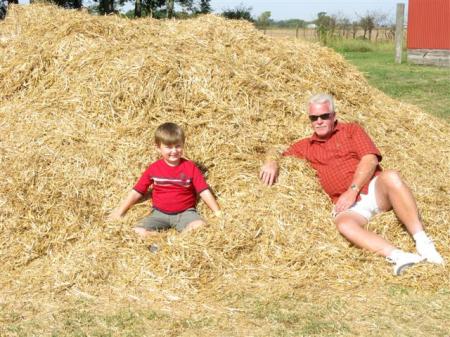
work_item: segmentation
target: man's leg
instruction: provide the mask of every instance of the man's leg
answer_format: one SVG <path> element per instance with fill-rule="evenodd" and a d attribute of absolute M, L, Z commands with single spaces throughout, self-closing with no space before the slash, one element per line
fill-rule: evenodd
<path fill-rule="evenodd" d="M 363 227 L 369 222 L 362 216 L 352 211 L 348 211 L 340 214 L 336 217 L 334 221 L 339 232 L 349 241 L 358 247 L 363 248 L 376 253 L 385 257 L 389 256 L 396 248 L 386 240 L 377 234 L 367 230 Z"/>
<path fill-rule="evenodd" d="M 382 211 L 387 211 L 393 209 L 398 218 L 405 226 L 410 234 L 413 235 L 423 230 L 423 225 L 421 221 L 415 199 L 410 189 L 403 181 L 397 171 L 388 170 L 381 173 L 378 177 L 376 183 L 376 198 L 378 206 Z"/>
<path fill-rule="evenodd" d="M 415 199 L 410 189 L 403 181 L 400 176 L 396 171 L 389 170 L 381 173 L 378 177 L 376 183 L 376 199 L 379 208 L 384 211 L 393 209 L 397 217 L 405 226 L 416 242 L 416 248 L 419 254 L 429 262 L 439 264 L 445 263 L 442 257 L 437 251 L 432 240 L 425 234 L 424 229 L 418 210 Z"/>
<path fill-rule="evenodd" d="M 400 275 L 404 269 L 409 267 L 423 260 L 423 258 L 418 255 L 405 252 L 396 248 L 386 240 L 380 236 L 367 230 L 363 226 L 368 223 L 365 218 L 357 213 L 352 211 L 348 211 L 340 214 L 335 218 L 335 223 L 340 233 L 349 241 L 359 247 L 366 249 L 382 256 L 386 257 L 388 261 L 394 264 L 393 271 L 395 275 Z"/>

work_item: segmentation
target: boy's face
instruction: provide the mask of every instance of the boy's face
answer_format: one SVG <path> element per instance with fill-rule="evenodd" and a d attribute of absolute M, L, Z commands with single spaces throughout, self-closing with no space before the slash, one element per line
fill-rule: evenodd
<path fill-rule="evenodd" d="M 158 144 L 156 147 L 161 156 L 166 163 L 170 166 L 177 166 L 180 162 L 181 156 L 182 158 L 184 145 L 183 143 L 178 143 L 170 145 L 161 143 L 158 147 Z"/>

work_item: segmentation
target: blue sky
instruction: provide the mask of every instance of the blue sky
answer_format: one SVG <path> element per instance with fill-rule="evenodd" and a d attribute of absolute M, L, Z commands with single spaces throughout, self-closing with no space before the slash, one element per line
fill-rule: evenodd
<path fill-rule="evenodd" d="M 386 14 L 395 19 L 396 3 L 404 3 L 407 10 L 407 0 L 349 0 L 345 1 L 319 0 L 311 0 L 307 1 L 299 0 L 281 0 L 277 1 L 261 0 L 211 0 L 211 5 L 215 12 L 219 13 L 226 9 L 232 9 L 242 4 L 245 7 L 252 7 L 252 17 L 258 17 L 263 11 L 270 11 L 272 20 L 282 20 L 294 18 L 301 19 L 308 21 L 315 19 L 317 17 L 317 13 L 323 11 L 330 15 L 340 13 L 351 19 L 357 19 L 357 14 L 362 15 L 369 11 L 374 11 Z"/>
<path fill-rule="evenodd" d="M 219 13 L 226 9 L 232 9 L 241 5 L 252 8 L 251 15 L 256 18 L 265 11 L 271 11 L 271 19 L 277 20 L 296 19 L 302 19 L 308 21 L 314 20 L 319 12 L 326 12 L 330 15 L 335 14 L 342 14 L 351 19 L 357 19 L 359 15 L 363 15 L 369 11 L 374 11 L 386 14 L 395 21 L 396 3 L 405 3 L 405 11 L 407 11 L 407 6 L 408 0 L 348 0 L 344 1 L 334 0 L 280 0 L 276 1 L 264 0 L 212 0 L 210 2 L 214 12 Z M 29 0 L 18 0 L 21 4 L 29 3 Z M 134 7 L 130 2 L 126 7 L 128 9 Z"/>

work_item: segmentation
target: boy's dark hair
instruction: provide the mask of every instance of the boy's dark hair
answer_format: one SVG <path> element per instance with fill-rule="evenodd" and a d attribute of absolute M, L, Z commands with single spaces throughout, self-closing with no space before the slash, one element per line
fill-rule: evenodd
<path fill-rule="evenodd" d="M 162 124 L 156 129 L 155 134 L 155 143 L 158 147 L 162 144 L 167 145 L 173 145 L 179 143 L 184 144 L 185 140 L 185 135 L 183 129 L 174 123 L 168 122 Z"/>

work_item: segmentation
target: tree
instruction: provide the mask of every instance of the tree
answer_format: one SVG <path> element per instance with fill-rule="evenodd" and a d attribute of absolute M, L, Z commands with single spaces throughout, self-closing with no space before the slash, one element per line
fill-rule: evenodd
<path fill-rule="evenodd" d="M 269 25 L 270 24 L 270 20 L 271 12 L 269 11 L 265 11 L 259 16 L 256 22 L 256 26 L 257 26 L 265 31 Z"/>
<path fill-rule="evenodd" d="M 200 0 L 199 9 L 199 11 L 198 12 L 202 14 L 207 14 L 211 12 L 212 10 L 211 6 L 210 5 L 210 0 Z"/>
<path fill-rule="evenodd" d="M 152 17 L 161 18 L 166 16 L 166 12 L 161 9 L 165 6 L 166 2 L 165 0 L 141 0 L 142 2 L 142 16 L 148 16 Z M 137 16 L 136 14 L 135 12 L 135 16 Z"/>
<path fill-rule="evenodd" d="M 366 39 L 366 35 L 368 32 L 368 39 L 371 40 L 371 38 L 372 32 L 375 27 L 375 19 L 373 15 L 369 13 L 368 12 L 365 16 L 360 18 L 360 22 L 359 23 L 364 32 L 364 36 L 363 34 L 364 39 Z"/>
<path fill-rule="evenodd" d="M 252 8 L 250 7 L 245 7 L 241 4 L 233 9 L 228 9 L 222 12 L 222 16 L 223 16 L 229 19 L 236 19 L 238 20 L 243 19 L 248 21 L 253 22 L 254 20 L 251 15 L 251 12 Z"/>
<path fill-rule="evenodd" d="M 389 26 L 388 15 L 389 14 L 379 12 L 375 12 L 373 13 L 374 17 L 374 21 L 375 25 L 376 33 L 375 41 L 378 41 L 379 34 L 380 28 Z"/>
<path fill-rule="evenodd" d="M 274 21 L 270 20 L 270 24 L 273 26 L 279 27 L 280 28 L 298 28 L 296 27 L 304 28 L 307 26 L 307 22 L 303 20 L 297 19 L 288 19 L 290 20 L 286 20 Z"/>
<path fill-rule="evenodd" d="M 348 38 L 349 33 L 351 28 L 351 23 L 349 19 L 342 13 L 337 13 L 337 14 L 333 16 L 335 20 L 336 27 L 339 31 L 339 35 L 342 37 Z"/>
<path fill-rule="evenodd" d="M 317 24 L 317 31 L 319 39 L 322 42 L 326 45 L 327 43 L 328 37 L 333 35 L 336 25 L 336 19 L 330 16 L 326 15 L 328 13 L 324 12 L 320 12 L 318 13 L 318 17 L 315 21 L 316 26 Z"/>
<path fill-rule="evenodd" d="M 351 25 L 352 32 L 352 36 L 354 40 L 355 38 L 359 28 L 359 22 L 355 21 L 353 21 Z"/>
<path fill-rule="evenodd" d="M 137 17 L 141 17 L 142 15 L 142 4 L 141 0 L 135 0 L 135 16 Z"/>
<path fill-rule="evenodd" d="M 174 13 L 174 0 L 166 0 L 166 4 L 167 18 L 172 18 Z"/>
<path fill-rule="evenodd" d="M 53 4 L 54 3 L 59 6 L 66 8 L 72 8 L 81 9 L 82 5 L 82 0 L 53 0 Z"/>
<path fill-rule="evenodd" d="M 7 9 L 7 4 L 5 3 L 1 0 L 0 1 L 0 20 L 4 20 L 7 14 L 8 8 Z"/>

